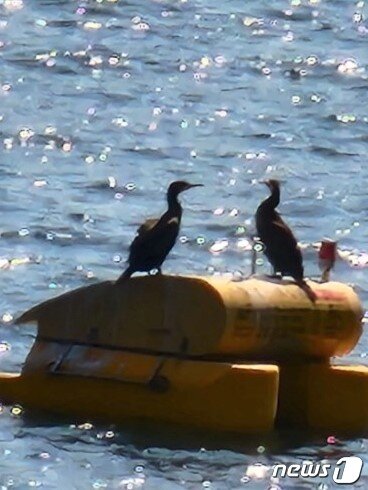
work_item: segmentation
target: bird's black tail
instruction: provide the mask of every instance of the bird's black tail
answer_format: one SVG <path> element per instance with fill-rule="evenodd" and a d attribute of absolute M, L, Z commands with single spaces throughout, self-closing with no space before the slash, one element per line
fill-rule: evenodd
<path fill-rule="evenodd" d="M 296 281 L 298 285 L 305 293 L 309 299 L 312 303 L 315 303 L 317 299 L 317 295 L 316 294 L 308 284 L 302 279 Z"/>
<path fill-rule="evenodd" d="M 116 280 L 115 285 L 117 285 L 121 284 L 131 277 L 134 271 L 129 265 L 128 267 L 118 279 Z"/>

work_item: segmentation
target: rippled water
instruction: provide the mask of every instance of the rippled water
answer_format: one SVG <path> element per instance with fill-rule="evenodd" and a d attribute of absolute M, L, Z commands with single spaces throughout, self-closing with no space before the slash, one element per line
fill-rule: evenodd
<path fill-rule="evenodd" d="M 253 213 L 266 191 L 257 181 L 268 176 L 284 180 L 281 211 L 304 245 L 306 274 L 318 273 L 314 243 L 326 236 L 338 239 L 341 256 L 333 278 L 354 284 L 363 300 L 367 302 L 368 229 L 367 164 L 368 118 L 366 95 L 368 86 L 367 11 L 363 1 L 325 0 L 215 1 L 205 0 L 144 1 L 0 0 L 0 135 L 1 215 L 0 266 L 2 293 L 0 301 L 1 339 L 0 369 L 19 370 L 34 336 L 34 329 L 9 326 L 12 318 L 30 305 L 78 286 L 119 275 L 131 240 L 141 219 L 159 213 L 165 208 L 164 193 L 169 182 L 180 177 L 207 186 L 185 193 L 182 237 L 164 266 L 168 273 L 250 273 L 250 259 L 247 238 L 254 232 Z M 0 489 L 37 487 L 62 489 L 117 488 L 173 489 L 300 488 L 331 489 L 331 481 L 272 481 L 267 468 L 276 461 L 336 459 L 351 452 L 366 458 L 366 439 L 342 439 L 333 445 L 326 442 L 326 435 L 279 435 L 238 438 L 182 433 L 178 429 L 138 428 L 134 430 L 84 426 L 85 421 L 40 419 L 32 421 L 5 408 L 0 416 Z M 367 339 L 365 335 L 348 360 L 366 363 Z M 266 466 L 254 468 L 256 462 Z"/>

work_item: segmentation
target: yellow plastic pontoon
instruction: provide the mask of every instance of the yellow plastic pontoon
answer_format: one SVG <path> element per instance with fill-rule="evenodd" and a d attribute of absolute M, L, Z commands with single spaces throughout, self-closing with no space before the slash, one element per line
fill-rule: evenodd
<path fill-rule="evenodd" d="M 368 429 L 368 404 L 364 403 L 368 393 L 368 369 L 363 367 L 338 367 L 329 365 L 329 357 L 347 354 L 356 344 L 361 334 L 362 309 L 358 297 L 350 287 L 339 283 L 310 284 L 318 298 L 314 304 L 295 283 L 264 278 L 234 281 L 225 278 L 154 276 L 130 279 L 118 286 L 107 281 L 67 293 L 32 308 L 19 318 L 18 323 L 34 322 L 38 323 L 38 335 L 20 375 L 0 373 L 0 400 L 9 403 L 19 403 L 25 407 L 47 410 L 53 413 L 69 414 L 84 419 L 95 419 L 118 423 L 131 419 L 145 419 L 178 423 L 190 426 L 247 433 L 271 430 L 277 420 L 287 424 L 316 428 Z"/>

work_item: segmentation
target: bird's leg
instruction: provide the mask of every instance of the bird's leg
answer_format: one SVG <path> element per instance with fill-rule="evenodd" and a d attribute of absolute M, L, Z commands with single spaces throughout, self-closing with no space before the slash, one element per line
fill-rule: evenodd
<path fill-rule="evenodd" d="M 116 280 L 115 285 L 117 285 L 121 284 L 130 278 L 131 275 L 135 272 L 133 268 L 130 266 L 128 266 L 128 267 L 118 279 Z"/>
<path fill-rule="evenodd" d="M 162 275 L 162 272 L 161 267 L 158 267 L 157 270 L 157 275 Z"/>

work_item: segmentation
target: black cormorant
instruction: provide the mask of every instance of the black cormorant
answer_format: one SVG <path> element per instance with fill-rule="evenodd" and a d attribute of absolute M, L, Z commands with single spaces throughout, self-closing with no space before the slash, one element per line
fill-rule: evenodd
<path fill-rule="evenodd" d="M 161 274 L 161 266 L 174 245 L 178 236 L 182 214 L 182 208 L 177 196 L 182 192 L 194 187 L 202 186 L 202 184 L 190 184 L 184 181 L 176 181 L 170 184 L 167 192 L 168 210 L 158 219 L 148 219 L 138 228 L 137 235 L 130 246 L 129 250 L 128 267 L 116 282 L 118 284 L 131 276 L 135 271 L 148 272 L 156 268 Z"/>
<path fill-rule="evenodd" d="M 302 255 L 292 231 L 283 220 L 276 209 L 280 201 L 280 183 L 276 180 L 268 180 L 264 182 L 267 185 L 271 192 L 270 196 L 261 203 L 256 212 L 256 226 L 258 235 L 265 247 L 264 253 L 273 267 L 275 273 L 281 273 L 281 275 L 289 276 L 293 277 L 296 282 L 313 302 L 316 298 L 315 294 L 311 289 L 304 281 L 304 272 Z"/>

